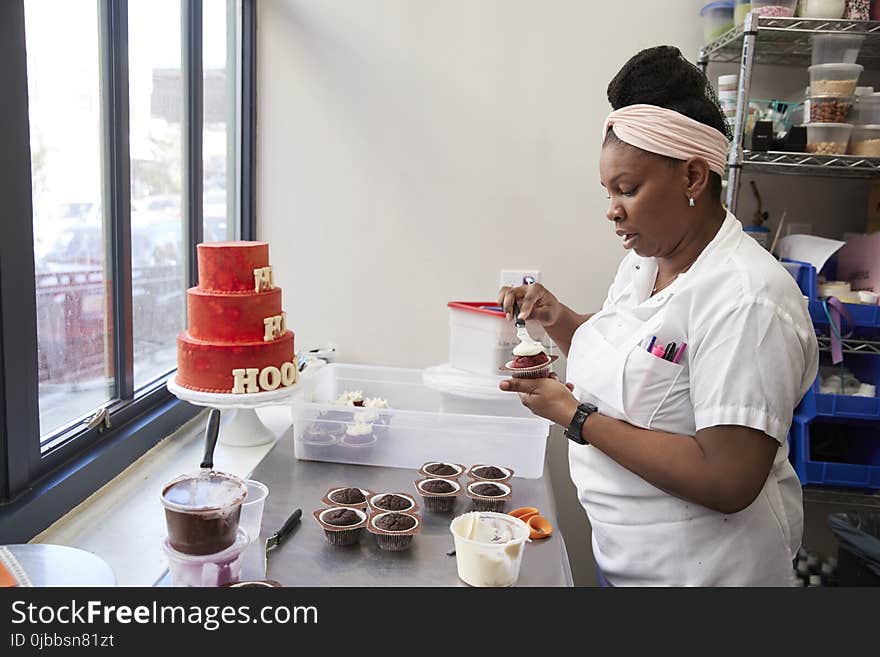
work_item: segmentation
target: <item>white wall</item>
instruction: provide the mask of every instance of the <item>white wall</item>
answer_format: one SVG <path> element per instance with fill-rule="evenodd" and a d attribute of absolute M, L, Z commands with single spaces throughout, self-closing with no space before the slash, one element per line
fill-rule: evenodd
<path fill-rule="evenodd" d="M 258 6 L 258 236 L 270 242 L 276 280 L 284 289 L 284 304 L 300 349 L 334 341 L 344 361 L 419 367 L 445 362 L 448 343 L 447 300 L 494 300 L 502 267 L 540 267 L 545 284 L 576 309 L 591 310 L 600 305 L 623 251 L 604 215 L 606 199 L 597 179 L 601 124 L 609 109 L 605 95 L 607 83 L 626 60 L 642 48 L 665 43 L 676 45 L 694 59 L 701 41 L 698 0 L 634 0 L 608 3 L 574 0 L 260 0 Z"/>

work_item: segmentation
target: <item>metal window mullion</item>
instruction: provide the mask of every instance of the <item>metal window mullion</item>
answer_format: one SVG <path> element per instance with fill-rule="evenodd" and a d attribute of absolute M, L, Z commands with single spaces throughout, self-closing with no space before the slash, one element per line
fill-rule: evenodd
<path fill-rule="evenodd" d="M 242 0 L 241 46 L 241 91 L 240 178 L 241 240 L 256 240 L 256 228 L 255 197 L 256 185 L 256 8 L 254 0 Z"/>
<path fill-rule="evenodd" d="M 101 81 L 104 101 L 102 126 L 104 138 L 104 201 L 105 215 L 110 221 L 109 265 L 112 281 L 111 291 L 113 316 L 114 368 L 116 395 L 120 400 L 131 400 L 134 396 L 133 312 L 131 254 L 131 199 L 129 121 L 128 0 L 101 0 Z"/>
<path fill-rule="evenodd" d="M 24 4 L 23 0 L 0 2 L 0 86 L 5 96 L 0 108 L 0 199 L 0 285 L 0 334 L 2 338 L 0 361 L 4 382 L 0 404 L 0 463 L 4 466 L 0 476 L 0 499 L 13 496 L 25 488 L 40 461 L 36 300 L 34 271 L 31 167 Z"/>
<path fill-rule="evenodd" d="M 187 256 L 188 286 L 195 286 L 198 282 L 197 246 L 203 239 L 203 114 L 204 85 L 203 64 L 203 15 L 202 0 L 190 0 L 182 4 L 182 26 L 184 98 L 184 141 L 185 145 L 184 162 L 184 178 L 186 227 L 184 244 L 188 245 Z"/>

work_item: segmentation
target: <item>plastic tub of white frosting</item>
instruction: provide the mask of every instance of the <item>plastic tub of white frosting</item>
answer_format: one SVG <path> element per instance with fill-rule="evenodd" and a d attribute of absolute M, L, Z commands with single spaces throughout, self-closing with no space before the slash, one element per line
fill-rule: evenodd
<path fill-rule="evenodd" d="M 522 520 L 502 513 L 488 512 L 472 512 L 457 517 L 451 522 L 450 529 L 454 537 L 458 575 L 460 579 L 471 586 L 480 587 L 506 587 L 515 585 L 519 574 L 524 548 L 529 536 L 529 528 Z"/>

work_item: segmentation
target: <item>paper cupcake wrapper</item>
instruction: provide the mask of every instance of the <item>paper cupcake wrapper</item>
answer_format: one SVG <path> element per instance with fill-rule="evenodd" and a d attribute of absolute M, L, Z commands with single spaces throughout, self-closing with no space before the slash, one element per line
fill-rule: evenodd
<path fill-rule="evenodd" d="M 355 436 L 343 435 L 339 440 L 339 444 L 345 448 L 366 448 L 371 447 L 379 440 L 375 434 L 375 428 L 374 433 L 370 435 L 369 439 L 363 442 L 356 442 L 355 440 L 363 437 L 359 436 Z"/>
<path fill-rule="evenodd" d="M 344 503 L 331 498 L 331 494 L 337 491 L 347 488 L 346 486 L 337 486 L 328 490 L 324 497 L 320 500 L 327 506 L 337 508 L 336 507 L 357 509 L 363 511 L 367 510 L 368 501 L 375 493 L 368 489 L 362 489 L 358 487 L 351 487 L 354 488 L 358 488 L 365 496 L 365 501 L 356 503 Z"/>
<path fill-rule="evenodd" d="M 471 467 L 467 472 L 467 476 L 473 480 L 497 483 L 507 483 L 514 476 L 514 470 L 510 468 L 502 466 L 494 466 L 490 464 L 479 464 Z M 503 478 L 497 479 L 492 479 L 484 476 L 480 476 L 476 471 L 487 467 L 495 467 L 507 473 Z"/>
<path fill-rule="evenodd" d="M 532 379 L 549 378 L 550 374 L 550 367 L 544 367 L 538 370 L 525 372 L 511 371 L 511 377 L 515 379 Z"/>
<path fill-rule="evenodd" d="M 507 501 L 512 495 L 512 489 L 510 484 L 492 482 L 500 488 L 508 490 L 505 494 L 496 496 L 486 496 L 472 491 L 472 487 L 491 482 L 476 481 L 468 484 L 465 488 L 465 492 L 468 497 L 472 499 L 474 508 L 479 511 L 488 511 L 501 512 Z"/>
<path fill-rule="evenodd" d="M 375 535 L 378 547 L 386 551 L 404 551 L 410 547 L 414 536 L 421 531 L 421 519 L 418 514 L 399 512 L 383 512 L 373 513 L 368 520 L 367 531 Z M 413 518 L 415 522 L 414 526 L 409 529 L 401 531 L 389 531 L 375 525 L 375 521 L 382 516 L 390 514 L 395 513 Z"/>
<path fill-rule="evenodd" d="M 404 493 L 388 492 L 390 493 L 376 493 L 369 498 L 368 499 L 368 508 L 375 513 L 391 512 L 417 514 L 419 510 L 419 506 L 414 497 L 408 494 Z M 386 495 L 392 495 L 401 497 L 411 502 L 411 506 L 404 509 L 386 509 L 379 506 L 374 502 Z"/>
<path fill-rule="evenodd" d="M 507 362 L 503 367 L 499 368 L 502 372 L 510 374 L 515 378 L 542 378 L 540 377 L 527 377 L 525 375 L 546 370 L 549 372 L 550 366 L 558 359 L 558 355 L 549 355 L 549 360 L 546 362 L 535 366 L 524 368 L 516 368 L 512 367 L 513 360 Z"/>
<path fill-rule="evenodd" d="M 456 480 L 460 478 L 465 473 L 466 469 L 464 465 L 453 463 L 449 463 L 441 461 L 433 461 L 431 462 L 427 462 L 421 466 L 418 472 L 427 479 L 438 478 Z M 439 464 L 446 464 L 458 469 L 458 474 L 444 475 L 432 473 L 427 471 L 427 467 Z"/>
<path fill-rule="evenodd" d="M 431 477 L 414 482 L 418 494 L 423 497 L 425 508 L 429 511 L 443 513 L 447 513 L 453 510 L 458 496 L 462 493 L 462 486 L 455 480 L 438 477 Z M 429 491 L 424 491 L 418 484 L 433 480 L 447 481 L 456 489 L 454 491 L 446 493 L 433 493 Z"/>

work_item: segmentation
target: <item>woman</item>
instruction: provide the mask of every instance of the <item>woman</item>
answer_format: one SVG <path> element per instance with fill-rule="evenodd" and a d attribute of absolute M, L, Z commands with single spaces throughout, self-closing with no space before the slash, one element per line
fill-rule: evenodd
<path fill-rule="evenodd" d="M 803 523 L 801 487 L 788 460 L 787 434 L 794 408 L 815 378 L 818 365 L 817 341 L 800 290 L 782 265 L 744 232 L 740 223 L 722 207 L 720 193 L 728 142 L 726 122 L 703 75 L 674 48 L 665 46 L 643 51 L 631 59 L 610 83 L 607 96 L 614 110 L 607 118 L 599 171 L 609 199 L 607 215 L 627 250 L 600 313 L 579 316 L 539 284 L 500 290 L 499 302 L 509 315 L 516 301 L 522 318 L 539 320 L 568 359 L 568 386 L 554 379 L 502 381 L 501 389 L 517 392 L 530 411 L 566 427 L 570 439 L 570 471 L 591 523 L 593 551 L 601 574 L 613 585 L 790 585 L 791 561 L 801 542 Z"/>

